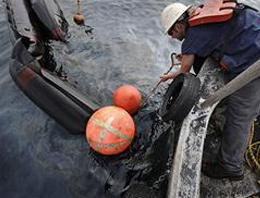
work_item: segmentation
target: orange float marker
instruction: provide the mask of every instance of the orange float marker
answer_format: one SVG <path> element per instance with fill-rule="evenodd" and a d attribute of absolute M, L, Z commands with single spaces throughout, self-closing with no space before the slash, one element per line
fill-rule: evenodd
<path fill-rule="evenodd" d="M 90 118 L 87 124 L 86 129 L 86 137 L 88 142 L 93 149 L 98 152 L 105 155 L 113 155 L 118 154 L 124 151 L 131 143 L 134 137 L 135 133 L 135 125 L 133 120 L 131 116 L 123 109 L 118 107 L 112 106 L 108 106 L 100 109 L 95 112 Z"/>
<path fill-rule="evenodd" d="M 76 14 L 74 14 L 73 19 L 75 23 L 79 25 L 83 25 L 84 23 L 84 18 L 82 14 L 81 13 L 81 4 L 80 0 L 77 0 L 77 4 L 78 10 Z"/>
<path fill-rule="evenodd" d="M 78 13 L 76 13 L 75 15 L 74 13 L 73 19 L 76 24 L 80 25 L 84 24 L 84 18 L 82 14 Z"/>
<path fill-rule="evenodd" d="M 141 102 L 141 94 L 137 88 L 132 85 L 126 84 L 128 85 L 124 85 L 115 90 L 113 97 L 114 105 L 118 107 L 120 107 L 124 109 L 129 113 L 132 115 L 138 110 Z"/>

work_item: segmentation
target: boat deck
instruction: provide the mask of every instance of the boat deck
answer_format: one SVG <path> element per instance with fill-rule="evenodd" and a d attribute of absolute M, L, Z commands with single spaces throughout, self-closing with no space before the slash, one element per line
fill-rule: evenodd
<path fill-rule="evenodd" d="M 228 179 L 223 179 L 219 180 L 215 179 L 210 179 L 210 178 L 203 175 L 202 174 L 201 180 L 200 197 L 205 198 L 239 198 L 237 197 L 242 198 L 253 197 L 254 194 L 256 196 L 254 197 L 259 197 L 260 189 L 260 185 L 259 185 L 257 180 L 255 174 L 253 173 L 248 169 L 247 168 L 244 180 L 240 181 L 235 181 L 233 182 Z"/>
<path fill-rule="evenodd" d="M 201 174 L 201 178 L 200 197 L 205 198 L 229 198 L 234 197 L 236 198 L 259 197 L 260 193 L 260 181 L 256 174 L 250 170 L 251 169 L 246 168 L 245 176 L 242 181 L 231 181 L 228 179 L 213 179 Z M 209 124 L 208 132 L 205 141 L 203 156 L 203 160 L 209 161 L 214 160 L 214 156 L 216 156 L 221 136 L 221 132 L 217 132 L 212 129 Z"/>

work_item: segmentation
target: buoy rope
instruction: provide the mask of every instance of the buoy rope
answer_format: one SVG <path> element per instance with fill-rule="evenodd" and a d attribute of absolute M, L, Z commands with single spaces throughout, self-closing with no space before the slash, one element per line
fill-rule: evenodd
<path fill-rule="evenodd" d="M 81 4 L 80 0 L 77 0 L 77 14 L 81 14 Z"/>
<path fill-rule="evenodd" d="M 255 132 L 255 128 L 258 128 L 255 126 L 259 123 L 255 119 L 251 126 L 250 132 L 250 136 L 248 144 L 248 147 L 245 153 L 245 161 L 247 166 L 251 169 L 257 173 L 260 173 L 260 141 L 253 142 L 253 140 Z"/>
<path fill-rule="evenodd" d="M 146 103 L 150 97 L 161 83 L 162 82 L 161 78 L 156 84 L 150 91 L 145 98 L 141 101 L 140 106 L 141 107 L 143 107 Z M 164 75 L 170 74 L 169 73 L 172 69 L 174 66 L 182 64 L 180 63 L 174 63 L 174 55 L 176 55 L 176 53 L 174 52 L 172 53 L 171 54 L 171 65 L 167 72 L 164 73 Z"/>

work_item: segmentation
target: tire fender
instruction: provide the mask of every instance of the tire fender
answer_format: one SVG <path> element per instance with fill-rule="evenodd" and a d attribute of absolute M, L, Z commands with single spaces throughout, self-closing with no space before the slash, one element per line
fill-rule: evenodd
<path fill-rule="evenodd" d="M 200 96 L 200 80 L 194 75 L 190 73 L 185 73 L 187 74 L 179 74 L 173 81 L 169 86 L 166 92 L 161 106 L 159 110 L 159 114 L 162 118 L 163 120 L 167 122 L 171 120 L 176 121 L 182 121 L 188 114 L 194 105 L 198 100 Z"/>

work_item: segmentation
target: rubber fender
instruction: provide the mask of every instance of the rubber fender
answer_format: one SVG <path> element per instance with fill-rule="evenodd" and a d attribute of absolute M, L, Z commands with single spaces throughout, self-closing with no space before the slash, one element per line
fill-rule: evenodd
<path fill-rule="evenodd" d="M 84 133 L 86 124 L 91 114 L 80 107 L 74 102 L 69 98 L 64 95 L 58 90 L 49 84 L 39 75 L 33 71 L 30 67 L 23 65 L 15 60 L 10 62 L 10 72 L 11 76 L 16 83 L 25 94 L 39 107 L 54 119 L 65 128 L 72 134 L 77 134 Z"/>
<path fill-rule="evenodd" d="M 178 122 L 178 121 L 182 121 L 188 114 L 194 105 L 198 100 L 200 96 L 200 80 L 194 75 L 190 73 L 186 73 L 188 74 L 179 74 L 173 81 L 169 86 L 166 92 L 161 106 L 159 110 L 159 114 L 165 122 L 167 122 L 171 120 Z"/>

